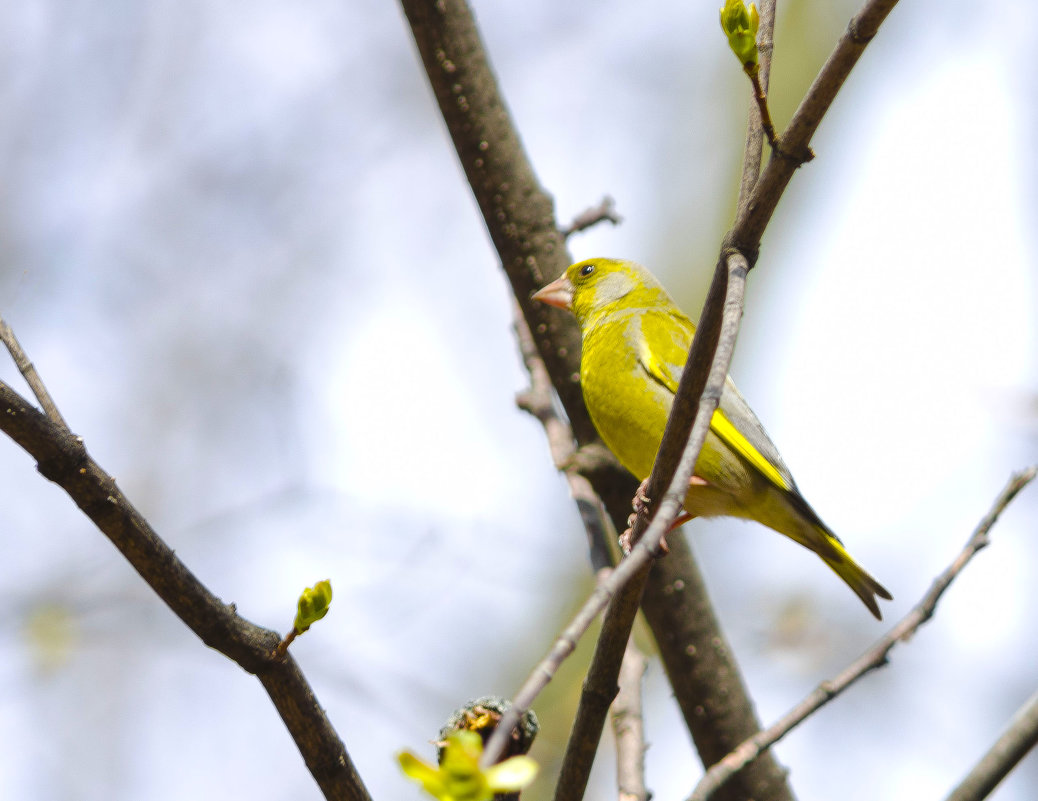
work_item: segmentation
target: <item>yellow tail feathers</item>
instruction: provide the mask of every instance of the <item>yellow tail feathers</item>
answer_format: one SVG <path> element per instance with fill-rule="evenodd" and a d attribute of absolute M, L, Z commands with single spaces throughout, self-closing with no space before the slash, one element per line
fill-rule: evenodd
<path fill-rule="evenodd" d="M 892 601 L 892 594 L 851 558 L 838 539 L 823 529 L 822 531 L 831 547 L 826 549 L 827 553 L 819 554 L 826 563 L 858 596 L 874 616 L 881 620 L 882 616 L 875 596 Z"/>

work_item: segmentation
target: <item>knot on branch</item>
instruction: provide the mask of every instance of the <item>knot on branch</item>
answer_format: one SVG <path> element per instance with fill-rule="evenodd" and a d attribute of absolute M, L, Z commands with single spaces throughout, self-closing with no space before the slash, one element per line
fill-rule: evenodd
<path fill-rule="evenodd" d="M 759 244 L 751 246 L 744 243 L 736 242 L 734 231 L 728 231 L 723 238 L 720 250 L 720 261 L 726 264 L 732 256 L 739 255 L 745 259 L 747 264 L 747 272 L 753 269 L 759 257 Z"/>
<path fill-rule="evenodd" d="M 808 145 L 802 145 L 795 148 L 791 148 L 783 142 L 783 138 L 779 138 L 772 151 L 775 156 L 791 164 L 797 169 L 804 164 L 811 161 L 815 158 L 815 153 Z"/>

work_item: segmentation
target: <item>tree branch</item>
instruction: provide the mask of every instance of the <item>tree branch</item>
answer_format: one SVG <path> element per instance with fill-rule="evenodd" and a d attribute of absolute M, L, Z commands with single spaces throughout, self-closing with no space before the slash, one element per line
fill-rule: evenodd
<path fill-rule="evenodd" d="M 601 501 L 590 481 L 580 473 L 574 461 L 576 453 L 572 428 L 557 414 L 550 377 L 544 363 L 537 352 L 532 333 L 517 306 L 514 324 L 523 361 L 530 375 L 530 388 L 517 397 L 517 405 L 538 419 L 544 428 L 555 467 L 564 474 L 572 497 L 577 505 L 587 536 L 591 564 L 596 574 L 614 567 L 608 533 L 613 530 L 603 512 Z"/>
<path fill-rule="evenodd" d="M 560 234 L 567 239 L 572 235 L 594 226 L 603 221 L 609 221 L 615 226 L 621 223 L 622 219 L 616 210 L 613 198 L 607 195 L 603 197 L 599 204 L 586 210 L 573 219 L 571 223 L 560 230 Z"/>
<path fill-rule="evenodd" d="M 579 369 L 580 338 L 568 314 L 531 300 L 530 295 L 567 267 L 571 260 L 554 217 L 553 201 L 538 182 L 525 153 L 491 69 L 472 15 L 464 0 L 401 0 L 424 66 L 459 159 L 521 310 L 536 338 L 537 348 L 549 371 L 579 443 L 596 440 L 595 430 L 584 408 L 578 381 L 569 380 Z"/>
<path fill-rule="evenodd" d="M 31 361 L 22 348 L 20 343 L 8 323 L 0 316 L 0 339 L 8 350 L 15 364 L 49 419 L 67 431 L 69 426 L 63 418 Z"/>
<path fill-rule="evenodd" d="M 743 165 L 737 209 L 737 218 L 745 213 L 752 192 L 759 178 L 763 149 L 764 135 L 759 102 L 751 95 L 749 105 L 746 142 L 744 149 Z M 766 93 L 769 89 L 771 60 L 774 48 L 774 30 L 776 6 L 776 0 L 761 0 L 759 7 L 760 20 L 758 34 L 758 78 L 761 89 Z"/>
<path fill-rule="evenodd" d="M 347 801 L 369 801 L 369 796 L 345 748 L 291 655 L 280 661 L 272 656 L 281 637 L 238 616 L 233 605 L 224 604 L 193 575 L 123 494 L 114 481 L 88 454 L 81 438 L 72 434 L 66 427 L 45 416 L 4 383 L 0 381 L 0 429 L 34 458 L 41 475 L 60 486 L 119 550 L 159 597 L 207 645 L 223 654 L 260 680 L 289 730 L 305 762 L 326 798 Z"/>
<path fill-rule="evenodd" d="M 581 446 L 595 439 L 575 378 L 579 370 L 579 341 L 573 321 L 561 312 L 530 304 L 529 293 L 562 271 L 568 261 L 551 218 L 551 201 L 535 180 L 497 87 L 468 7 L 462 0 L 401 0 L 447 127 L 513 289 Z M 678 536 L 671 535 L 672 556 L 656 564 L 647 580 L 643 606 L 687 722 L 707 765 L 722 756 L 758 727 L 752 707 L 710 608 L 691 555 Z M 715 277 L 723 296 L 730 256 L 737 250 L 746 255 L 750 266 L 756 258 L 760 235 L 795 167 L 778 183 L 762 178 L 724 243 Z M 670 424 L 679 418 L 683 436 L 669 428 L 656 463 L 670 465 L 659 474 L 672 475 L 685 445 L 697 402 L 684 387 L 676 398 Z M 621 473 L 610 469 L 608 477 L 589 475 L 619 529 L 625 522 L 634 485 Z M 850 42 L 860 55 L 861 36 L 879 25 L 874 9 L 885 4 L 872 2 L 851 24 Z M 771 762 L 770 777 L 762 782 L 745 773 L 756 797 L 761 786 L 782 787 L 781 797 L 789 797 L 781 771 Z M 695 373 L 704 379 L 714 349 L 703 346 L 681 383 Z M 716 344 L 720 313 L 719 299 L 712 325 L 705 308 L 696 342 L 707 336 Z M 832 75 L 848 72 L 842 39 L 833 68 L 828 63 L 819 79 L 828 87 Z M 702 693 L 719 674 L 730 679 L 712 704 Z M 545 663 L 571 651 L 568 628 Z M 809 94 L 806 108 L 819 115 L 829 106 Z M 664 482 L 655 469 L 650 491 L 658 499 Z M 606 603 L 610 593 L 599 586 L 589 604 Z M 676 502 L 672 494 L 656 507 L 656 518 Z M 786 152 L 798 143 L 798 132 L 785 143 Z M 773 171 L 787 160 L 773 158 L 767 169 Z M 618 667 L 622 647 L 611 649 Z M 633 585 L 625 590 L 637 599 L 638 588 Z M 705 398 L 704 408 L 717 399 Z M 520 708 L 524 691 L 515 700 Z M 762 217 L 762 206 L 772 205 Z"/>
<path fill-rule="evenodd" d="M 742 769 L 814 712 L 835 698 L 864 675 L 886 664 L 891 650 L 900 642 L 907 641 L 921 625 L 931 619 L 942 595 L 974 555 L 989 544 L 989 531 L 1007 505 L 1038 473 L 1038 466 L 1033 466 L 1011 477 L 987 514 L 978 525 L 964 547 L 945 571 L 935 579 L 930 589 L 920 602 L 881 639 L 832 680 L 824 682 L 794 708 L 773 725 L 749 738 L 706 772 L 686 801 L 705 801 Z"/>
<path fill-rule="evenodd" d="M 886 17 L 896 4 L 898 0 L 868 0 L 851 22 L 797 109 L 789 126 L 779 139 L 781 153 L 806 156 L 811 139 L 850 72 Z M 742 207 L 730 237 L 731 244 L 749 257 L 751 265 L 755 262 L 761 238 L 781 196 L 801 161 L 773 153 L 748 202 Z"/>
<path fill-rule="evenodd" d="M 610 711 L 617 753 L 617 774 L 618 796 L 621 801 L 648 801 L 650 795 L 646 789 L 644 757 L 646 748 L 643 719 L 641 683 L 646 669 L 647 659 L 630 640 L 624 655 L 619 677 L 619 691 Z"/>
<path fill-rule="evenodd" d="M 1014 716 L 1006 730 L 970 772 L 948 797 L 945 801 L 977 801 L 987 797 L 1028 751 L 1038 745 L 1038 691 L 1024 703 Z"/>

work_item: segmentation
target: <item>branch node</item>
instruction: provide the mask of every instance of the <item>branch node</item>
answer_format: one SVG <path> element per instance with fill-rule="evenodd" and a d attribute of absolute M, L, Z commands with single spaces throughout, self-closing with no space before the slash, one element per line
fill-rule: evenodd
<path fill-rule="evenodd" d="M 791 148 L 783 144 L 783 140 L 780 138 L 773 149 L 774 154 L 779 158 L 789 163 L 793 164 L 794 168 L 798 168 L 811 161 L 815 158 L 815 154 L 813 150 L 810 146 L 804 145 L 799 147 Z"/>
<path fill-rule="evenodd" d="M 573 219 L 569 226 L 560 228 L 559 232 L 563 238 L 567 238 L 573 234 L 587 229 L 604 221 L 609 221 L 615 226 L 620 224 L 623 218 L 616 212 L 615 202 L 611 196 L 605 195 L 598 206 L 592 207 L 586 210 Z"/>

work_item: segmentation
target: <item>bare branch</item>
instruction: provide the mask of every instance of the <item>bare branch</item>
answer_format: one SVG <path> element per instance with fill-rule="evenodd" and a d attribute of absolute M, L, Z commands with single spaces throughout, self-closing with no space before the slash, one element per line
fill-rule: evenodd
<path fill-rule="evenodd" d="M 641 682 L 646 669 L 647 659 L 633 643 L 629 642 L 626 649 L 619 676 L 619 691 L 612 705 L 612 724 L 617 751 L 617 779 L 619 801 L 648 801 L 649 796 L 645 782 L 645 752 L 646 748 L 642 707 Z"/>
<path fill-rule="evenodd" d="M 546 367 L 537 350 L 532 335 L 520 309 L 516 307 L 514 324 L 523 361 L 530 375 L 530 388 L 517 397 L 517 404 L 540 421 L 544 428 L 555 468 L 564 473 L 570 492 L 580 511 L 587 535 L 591 563 L 596 573 L 613 568 L 613 560 L 608 538 L 612 528 L 603 512 L 601 500 L 590 482 L 579 470 L 575 462 L 574 436 L 569 424 L 557 413 L 551 381 Z"/>
<path fill-rule="evenodd" d="M 731 245 L 747 255 L 752 264 L 755 260 L 761 238 L 779 200 L 796 169 L 809 152 L 810 141 L 847 77 L 897 0 L 868 0 L 851 22 L 796 111 L 790 125 L 780 138 L 780 151 L 800 159 L 772 155 L 749 201 L 743 206 L 730 237 Z"/>
<path fill-rule="evenodd" d="M 578 801 L 583 798 L 610 705 L 616 696 L 619 671 L 653 558 L 649 535 L 640 541 L 609 578 L 611 584 L 623 582 L 614 598 L 604 598 L 608 605 L 587 677 L 582 688 L 580 700 L 568 741 L 554 795 L 555 801 Z"/>
<path fill-rule="evenodd" d="M 755 70 L 749 74 L 762 130 L 771 148 L 773 153 L 785 157 L 791 157 L 782 152 L 771 117 L 767 100 L 767 95 L 758 74 Z M 801 163 L 811 160 L 815 156 L 808 148 L 799 159 Z"/>
<path fill-rule="evenodd" d="M 987 797 L 1024 756 L 1030 750 L 1038 744 L 1038 691 L 1024 703 L 1013 717 L 1008 727 L 991 748 L 948 797 L 945 801 L 977 801 Z"/>
<path fill-rule="evenodd" d="M 707 770 L 687 801 L 705 801 L 727 781 L 815 711 L 836 697 L 864 675 L 887 664 L 889 653 L 897 644 L 910 638 L 921 625 L 931 619 L 942 595 L 976 553 L 989 543 L 988 533 L 1004 509 L 1013 499 L 1038 473 L 1038 466 L 1033 466 L 1013 476 L 972 534 L 965 546 L 945 571 L 939 575 L 921 601 L 880 640 L 836 677 L 823 683 L 771 727 L 756 734 Z"/>
<path fill-rule="evenodd" d="M 746 141 L 744 149 L 743 164 L 737 210 L 737 217 L 743 214 L 753 189 L 759 179 L 764 136 L 760 104 L 755 97 L 751 97 L 748 116 Z M 774 48 L 774 31 L 776 7 L 776 0 L 762 0 L 759 5 L 760 22 L 758 32 L 758 78 L 761 91 L 767 93 L 769 85 L 771 61 Z"/>
<path fill-rule="evenodd" d="M 603 221 L 610 221 L 614 226 L 621 223 L 622 219 L 616 211 L 614 199 L 607 195 L 602 200 L 599 205 L 586 210 L 573 219 L 569 226 L 563 228 L 559 231 L 563 237 L 568 239 L 572 234 L 585 230 Z"/>
<path fill-rule="evenodd" d="M 602 575 L 597 586 L 570 623 L 559 636 L 548 653 L 534 668 L 513 699 L 511 708 L 506 712 L 484 750 L 482 761 L 485 765 L 493 764 L 501 755 L 510 732 L 540 693 L 554 677 L 560 665 L 575 649 L 576 643 L 587 630 L 598 615 L 610 602 L 620 589 L 631 583 L 636 576 L 645 574 L 643 570 L 652 559 L 652 553 L 648 546 L 635 548 L 629 557 L 621 562 L 611 573 Z M 613 686 L 605 705 L 607 709 L 615 693 L 615 678 Z"/>
<path fill-rule="evenodd" d="M 34 366 L 25 353 L 9 324 L 0 315 L 0 338 L 8 350 L 14 362 L 49 419 L 68 431 L 68 425 L 61 415 Z"/>
<path fill-rule="evenodd" d="M 552 199 L 541 187 L 528 160 L 491 67 L 472 14 L 464 0 L 401 0 L 425 69 L 460 162 L 516 298 L 533 334 L 579 443 L 584 444 L 597 438 L 581 396 L 579 384 L 569 378 L 579 372 L 580 335 L 568 314 L 531 300 L 530 295 L 567 267 L 571 260 L 555 220 Z"/>
<path fill-rule="evenodd" d="M 42 414 L 4 383 L 0 381 L 0 429 L 35 459 L 40 473 L 63 488 L 82 511 L 94 522 L 173 612 L 207 644 L 258 677 L 273 702 L 325 797 L 345 801 L 369 801 L 369 796 L 345 748 L 291 655 L 279 660 L 272 655 L 281 637 L 238 616 L 233 605 L 227 605 L 210 592 L 173 553 L 116 485 L 115 481 L 91 459 L 81 439 L 62 425 Z"/>

